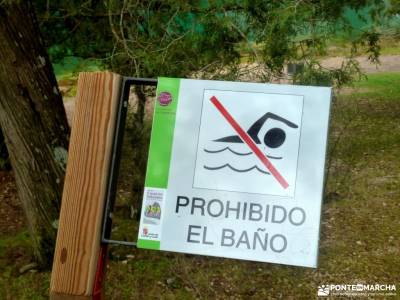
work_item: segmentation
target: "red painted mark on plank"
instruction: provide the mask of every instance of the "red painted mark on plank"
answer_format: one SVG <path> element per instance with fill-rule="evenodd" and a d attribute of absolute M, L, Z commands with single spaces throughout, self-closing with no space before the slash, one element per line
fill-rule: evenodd
<path fill-rule="evenodd" d="M 257 146 L 253 140 L 241 127 L 215 96 L 211 96 L 210 100 L 228 122 L 234 129 L 243 141 L 248 145 L 251 150 L 261 161 L 281 185 L 285 190 L 289 185 L 287 182 L 273 165 L 269 160 Z"/>

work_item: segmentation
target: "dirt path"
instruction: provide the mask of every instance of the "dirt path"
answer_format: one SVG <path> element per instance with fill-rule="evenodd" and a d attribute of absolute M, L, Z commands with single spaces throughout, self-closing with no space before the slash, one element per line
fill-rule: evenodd
<path fill-rule="evenodd" d="M 387 55 L 380 57 L 380 64 L 376 65 L 372 63 L 365 57 L 358 57 L 356 58 L 360 65 L 362 71 L 366 73 L 391 72 L 400 72 L 400 55 Z M 333 57 L 322 60 L 322 66 L 329 68 L 339 68 L 342 63 L 345 59 L 342 57 Z"/>

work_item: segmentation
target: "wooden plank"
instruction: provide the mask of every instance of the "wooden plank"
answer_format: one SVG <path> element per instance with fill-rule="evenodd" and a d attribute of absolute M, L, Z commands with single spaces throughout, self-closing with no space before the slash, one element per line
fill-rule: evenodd
<path fill-rule="evenodd" d="M 80 73 L 78 81 L 78 91 L 69 148 L 68 162 L 64 186 L 57 239 L 50 288 L 50 298 L 54 300 L 59 299 L 92 299 L 92 295 L 100 248 L 102 217 L 106 192 L 106 188 L 117 109 L 121 86 L 121 76 L 108 72 L 98 72 L 94 73 Z"/>

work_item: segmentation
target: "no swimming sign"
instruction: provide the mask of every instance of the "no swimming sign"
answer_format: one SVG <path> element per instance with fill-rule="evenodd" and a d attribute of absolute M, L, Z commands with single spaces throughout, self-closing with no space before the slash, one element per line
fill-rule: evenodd
<path fill-rule="evenodd" d="M 331 92 L 331 88 L 302 86 L 159 78 L 157 92 L 138 240 L 138 248 L 145 248 L 311 267 L 316 267 L 317 263 L 320 217 Z"/>

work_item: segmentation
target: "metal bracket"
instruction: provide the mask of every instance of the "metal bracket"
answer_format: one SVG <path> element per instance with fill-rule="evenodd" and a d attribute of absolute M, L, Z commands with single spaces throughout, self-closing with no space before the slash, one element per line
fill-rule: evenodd
<path fill-rule="evenodd" d="M 114 207 L 116 195 L 116 190 L 119 173 L 119 169 L 121 157 L 121 152 L 125 126 L 128 104 L 130 89 L 132 85 L 157 86 L 157 79 L 138 78 L 128 77 L 124 77 L 122 81 L 121 88 L 120 100 L 118 104 L 116 123 L 114 134 L 114 139 L 112 147 L 111 159 L 107 187 L 106 200 L 104 209 L 101 239 L 101 243 L 106 244 L 116 244 L 136 247 L 137 243 L 135 242 L 131 242 L 115 240 L 110 239 L 111 235 L 112 221 L 112 214 Z"/>

